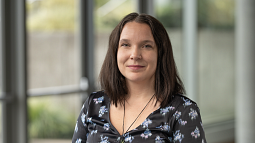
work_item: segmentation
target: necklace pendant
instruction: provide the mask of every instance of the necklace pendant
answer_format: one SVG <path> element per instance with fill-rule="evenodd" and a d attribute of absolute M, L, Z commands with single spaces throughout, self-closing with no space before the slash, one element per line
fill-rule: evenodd
<path fill-rule="evenodd" d="M 125 139 L 121 140 L 121 143 L 122 143 L 126 142 L 123 140 Z"/>

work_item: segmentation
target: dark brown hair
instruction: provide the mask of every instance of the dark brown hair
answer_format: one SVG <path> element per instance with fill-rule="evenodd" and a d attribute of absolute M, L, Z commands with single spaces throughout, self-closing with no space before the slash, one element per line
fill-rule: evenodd
<path fill-rule="evenodd" d="M 146 24 L 150 27 L 156 44 L 158 49 L 158 55 L 157 66 L 155 74 L 155 94 L 157 101 L 161 101 L 161 107 L 165 107 L 172 99 L 172 95 L 177 94 L 184 94 L 185 90 L 182 82 L 179 77 L 173 55 L 172 46 L 170 40 L 166 31 L 163 25 L 155 18 L 151 16 L 146 14 L 130 13 L 122 19 L 118 25 L 114 29 L 111 34 L 109 38 L 109 45 L 107 53 L 103 64 L 100 72 L 99 79 L 101 87 L 108 96 L 115 106 L 117 106 L 117 103 L 123 104 L 125 97 L 128 93 L 127 84 L 126 86 L 125 78 L 120 72 L 117 65 L 117 54 L 119 42 L 120 37 L 122 30 L 126 23 L 134 21 L 138 23 L 142 23 Z"/>

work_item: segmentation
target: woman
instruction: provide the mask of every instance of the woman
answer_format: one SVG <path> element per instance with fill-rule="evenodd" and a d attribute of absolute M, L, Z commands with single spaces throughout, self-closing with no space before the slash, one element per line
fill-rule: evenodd
<path fill-rule="evenodd" d="M 78 118 L 73 137 L 72 143 L 98 142 L 102 143 L 115 142 L 128 142 L 132 143 L 145 142 L 155 142 L 159 143 L 168 142 L 196 143 L 206 142 L 199 110 L 195 102 L 181 95 L 185 92 L 182 82 L 178 75 L 173 55 L 172 48 L 167 32 L 161 23 L 152 16 L 144 14 L 131 13 L 122 19 L 112 32 L 109 38 L 109 48 L 100 73 L 100 83 L 103 91 L 95 92 L 91 94 L 84 104 Z"/>

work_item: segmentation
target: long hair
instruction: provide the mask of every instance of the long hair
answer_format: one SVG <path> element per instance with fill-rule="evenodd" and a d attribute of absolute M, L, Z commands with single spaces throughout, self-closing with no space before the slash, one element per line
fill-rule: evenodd
<path fill-rule="evenodd" d="M 161 107 L 166 107 L 167 103 L 171 101 L 174 94 L 184 94 L 185 92 L 184 86 L 178 74 L 177 68 L 174 60 L 171 42 L 165 29 L 163 25 L 155 18 L 151 16 L 146 14 L 130 13 L 122 19 L 118 25 L 114 29 L 110 35 L 109 40 L 109 45 L 107 53 L 103 64 L 100 72 L 99 79 L 101 87 L 116 107 L 119 102 L 122 106 L 124 104 L 125 97 L 128 93 L 128 89 L 125 81 L 125 77 L 121 73 L 118 68 L 117 61 L 117 54 L 119 42 L 120 37 L 122 30 L 126 23 L 134 21 L 138 23 L 143 23 L 148 25 L 151 29 L 154 40 L 158 49 L 158 57 L 156 70 L 155 75 L 155 94 L 157 101 L 161 101 Z"/>

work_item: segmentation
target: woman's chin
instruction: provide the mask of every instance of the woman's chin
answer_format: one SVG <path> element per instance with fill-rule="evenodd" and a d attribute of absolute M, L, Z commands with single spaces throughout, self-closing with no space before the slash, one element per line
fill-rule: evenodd
<path fill-rule="evenodd" d="M 149 83 L 150 83 L 150 79 L 146 79 L 139 77 L 135 77 L 137 78 L 134 77 L 132 78 L 126 78 L 127 81 L 134 83 L 146 83 L 144 84 Z"/>

